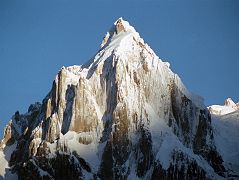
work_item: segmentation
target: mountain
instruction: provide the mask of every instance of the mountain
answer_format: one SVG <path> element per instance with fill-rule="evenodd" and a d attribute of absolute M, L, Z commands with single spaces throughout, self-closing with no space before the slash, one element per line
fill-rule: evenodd
<path fill-rule="evenodd" d="M 238 133 L 239 127 L 239 103 L 234 103 L 231 98 L 227 98 L 223 106 L 219 105 L 213 105 L 208 107 L 208 108 L 211 113 L 212 121 L 212 125 L 214 130 L 214 134 L 215 144 L 222 157 L 224 161 L 223 164 L 229 171 L 230 176 L 232 177 L 236 177 L 239 179 L 238 177 L 239 173 L 239 131 Z"/>
<path fill-rule="evenodd" d="M 31 104 L 27 113 L 23 114 L 17 111 L 4 130 L 4 136 L 1 142 L 1 160 L 4 164 L 0 170 L 3 178 L 10 179 L 18 178 L 23 179 L 222 179 L 228 176 L 228 170 L 224 166 L 222 157 L 217 148 L 210 114 L 202 98 L 189 92 L 176 73 L 172 73 L 169 62 L 163 62 L 144 41 L 132 26 L 121 18 L 119 18 L 105 36 L 99 50 L 93 58 L 82 66 L 63 67 L 58 73 L 48 94 L 41 103 Z"/>
<path fill-rule="evenodd" d="M 235 104 L 231 98 L 227 98 L 224 103 L 224 105 L 212 105 L 208 107 L 208 111 L 209 110 L 211 114 L 216 115 L 225 115 L 236 111 L 239 110 L 239 103 L 236 104 L 236 102 Z"/>

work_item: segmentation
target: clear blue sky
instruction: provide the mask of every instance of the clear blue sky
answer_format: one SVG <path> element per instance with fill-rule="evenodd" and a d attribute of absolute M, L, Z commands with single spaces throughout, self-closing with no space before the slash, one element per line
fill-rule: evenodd
<path fill-rule="evenodd" d="M 85 63 L 97 51 L 103 36 L 117 18 L 122 17 L 130 22 L 161 59 L 169 61 L 173 70 L 182 78 L 189 90 L 204 97 L 206 105 L 213 104 L 220 104 L 229 96 L 238 102 L 239 88 L 238 76 L 239 60 L 239 0 L 209 0 L 187 1 L 169 0 L 165 1 L 153 0 L 123 0 L 119 1 L 97 0 L 91 1 L 69 0 L 0 0 L 0 61 L 1 65 L 0 76 L 0 132 L 17 109 L 22 113 L 26 112 L 29 105 L 37 101 L 41 101 L 49 91 L 53 80 L 59 69 L 63 66 Z"/>

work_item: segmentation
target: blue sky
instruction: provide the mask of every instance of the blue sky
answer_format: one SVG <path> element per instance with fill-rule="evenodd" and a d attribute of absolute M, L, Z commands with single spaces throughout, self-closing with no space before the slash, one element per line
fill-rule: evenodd
<path fill-rule="evenodd" d="M 68 0 L 20 0 L 0 0 L 0 61 L 1 65 L 0 76 L 0 132 L 17 109 L 22 113 L 26 112 L 29 105 L 37 101 L 41 101 L 49 91 L 55 76 L 61 67 L 76 64 L 80 65 L 90 59 L 98 49 L 104 35 L 115 20 L 121 16 L 130 22 L 161 59 L 170 62 L 172 68 L 181 78 L 189 90 L 204 97 L 206 105 L 213 104 L 222 104 L 225 98 L 232 97 L 237 103 L 239 88 L 238 78 L 239 58 L 239 0 L 200 0 L 196 1 L 190 0 L 185 1 L 169 0 L 165 1 L 155 0 L 124 0 L 120 1 L 96 0 L 92 1 Z"/>

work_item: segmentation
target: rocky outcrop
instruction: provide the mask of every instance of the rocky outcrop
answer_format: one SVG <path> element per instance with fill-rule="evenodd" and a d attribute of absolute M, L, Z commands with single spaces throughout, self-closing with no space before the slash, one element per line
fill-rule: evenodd
<path fill-rule="evenodd" d="M 110 33 L 108 32 L 107 32 L 103 39 L 101 44 L 100 47 L 101 48 L 103 48 L 107 43 L 110 37 Z"/>
<path fill-rule="evenodd" d="M 4 133 L 2 141 L 1 139 L 1 143 L 0 146 L 2 150 L 5 146 L 5 145 L 9 145 L 13 143 L 15 139 L 13 133 L 12 135 L 12 130 L 11 125 L 12 127 L 12 122 L 10 121 L 8 125 L 4 128 Z"/>
<path fill-rule="evenodd" d="M 121 18 L 117 20 L 115 26 L 115 28 L 116 34 L 120 33 L 122 31 L 126 32 L 124 31 L 126 31 L 124 25 L 123 26 L 123 22 L 122 18 Z"/>
<path fill-rule="evenodd" d="M 236 105 L 231 98 L 227 98 L 224 103 L 224 106 L 233 107 L 237 106 Z"/>

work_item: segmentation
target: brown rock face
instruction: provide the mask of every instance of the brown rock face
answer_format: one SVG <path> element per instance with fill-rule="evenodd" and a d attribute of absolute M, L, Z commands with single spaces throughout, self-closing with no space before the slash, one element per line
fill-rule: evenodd
<path fill-rule="evenodd" d="M 110 37 L 110 35 L 107 31 L 107 33 L 103 39 L 102 44 L 101 42 L 100 48 L 103 48 L 106 44 L 108 41 Z"/>
<path fill-rule="evenodd" d="M 116 32 L 117 34 L 121 32 L 121 31 L 125 31 L 125 27 L 124 27 L 122 19 L 119 19 L 116 24 Z"/>
<path fill-rule="evenodd" d="M 12 127 L 11 129 L 12 124 L 10 121 L 9 124 L 4 128 L 4 132 L 3 139 L 1 142 L 0 147 L 3 148 L 3 145 L 8 145 L 13 143 L 14 141 L 14 137 L 11 136 L 13 136 L 12 133 Z"/>

